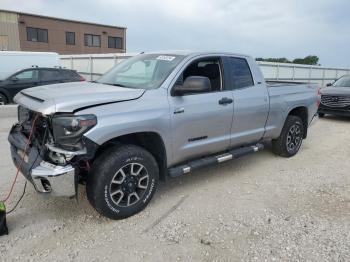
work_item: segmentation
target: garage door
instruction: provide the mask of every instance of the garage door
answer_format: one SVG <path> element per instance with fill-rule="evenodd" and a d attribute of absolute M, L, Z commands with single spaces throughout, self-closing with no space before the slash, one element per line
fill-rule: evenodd
<path fill-rule="evenodd" d="M 0 35 L 0 50 L 8 50 L 8 36 L 6 35 Z"/>

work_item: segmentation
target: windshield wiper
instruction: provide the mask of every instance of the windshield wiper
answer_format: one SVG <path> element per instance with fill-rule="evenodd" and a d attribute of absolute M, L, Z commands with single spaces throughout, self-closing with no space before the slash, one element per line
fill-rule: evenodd
<path fill-rule="evenodd" d="M 116 86 L 123 87 L 127 87 L 125 85 L 119 84 L 108 83 L 102 82 L 96 82 L 98 83 L 107 85 Z"/>
<path fill-rule="evenodd" d="M 120 84 L 110 84 L 110 85 L 122 87 L 127 87 L 127 86 Z"/>
<path fill-rule="evenodd" d="M 108 85 L 120 87 L 130 88 L 134 88 L 135 90 L 135 87 L 132 87 L 117 83 L 108 83 L 95 81 L 98 83 Z"/>

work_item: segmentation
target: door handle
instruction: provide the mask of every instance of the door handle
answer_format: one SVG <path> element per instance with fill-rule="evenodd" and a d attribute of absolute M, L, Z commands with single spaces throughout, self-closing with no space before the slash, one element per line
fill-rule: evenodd
<path fill-rule="evenodd" d="M 184 108 L 178 108 L 174 110 L 174 114 L 177 114 L 184 113 L 185 109 L 184 111 Z"/>
<path fill-rule="evenodd" d="M 225 105 L 233 103 L 233 99 L 227 97 L 223 97 L 225 98 L 220 99 L 218 103 L 221 105 Z"/>

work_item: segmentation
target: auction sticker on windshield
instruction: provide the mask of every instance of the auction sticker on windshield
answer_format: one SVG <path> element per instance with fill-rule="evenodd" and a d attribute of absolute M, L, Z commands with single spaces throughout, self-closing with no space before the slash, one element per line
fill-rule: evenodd
<path fill-rule="evenodd" d="M 169 56 L 161 55 L 156 58 L 158 60 L 171 61 L 175 59 L 175 57 L 173 56 Z"/>

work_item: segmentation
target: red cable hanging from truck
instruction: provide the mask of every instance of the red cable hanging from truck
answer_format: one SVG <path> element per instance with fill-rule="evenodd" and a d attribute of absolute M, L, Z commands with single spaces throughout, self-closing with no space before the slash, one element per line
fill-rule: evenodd
<path fill-rule="evenodd" d="M 38 117 L 38 113 L 35 117 L 33 122 L 31 128 L 28 139 L 27 139 L 25 147 L 21 160 L 20 164 L 17 167 L 16 175 L 12 184 L 9 192 L 7 196 L 2 200 L 0 200 L 0 202 L 6 202 L 10 197 L 13 191 L 14 186 L 16 182 L 20 171 L 23 163 L 24 161 L 25 156 L 29 143 L 30 145 L 31 140 L 34 130 L 36 121 Z"/>

